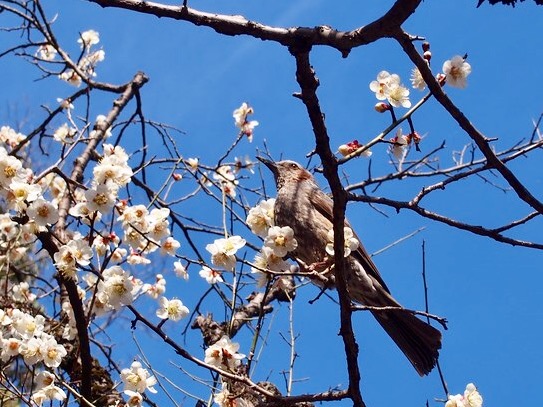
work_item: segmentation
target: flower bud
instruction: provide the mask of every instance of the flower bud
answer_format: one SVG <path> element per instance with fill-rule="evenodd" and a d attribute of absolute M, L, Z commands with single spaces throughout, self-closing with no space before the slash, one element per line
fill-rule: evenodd
<path fill-rule="evenodd" d="M 358 140 L 354 140 L 350 142 L 339 146 L 338 150 L 341 155 L 346 156 L 352 153 L 363 146 L 359 144 Z"/>
<path fill-rule="evenodd" d="M 414 131 L 409 135 L 412 141 L 416 144 L 418 144 L 421 140 L 421 136 L 417 133 L 419 132 Z"/>
<path fill-rule="evenodd" d="M 431 51 L 426 51 L 423 53 L 423 57 L 426 61 L 430 61 L 432 56 L 432 55 Z"/>
<path fill-rule="evenodd" d="M 377 112 L 382 113 L 386 112 L 386 111 L 390 110 L 391 106 L 386 103 L 382 102 L 377 102 L 374 108 Z"/>
<path fill-rule="evenodd" d="M 430 43 L 426 41 L 422 43 L 422 46 L 423 52 L 426 52 L 430 50 Z"/>
<path fill-rule="evenodd" d="M 182 179 L 182 175 L 178 173 L 173 173 L 172 176 L 175 181 L 180 181 Z"/>
<path fill-rule="evenodd" d="M 347 156 L 350 152 L 350 148 L 345 144 L 343 144 L 339 146 L 338 150 L 339 152 L 342 156 Z"/>

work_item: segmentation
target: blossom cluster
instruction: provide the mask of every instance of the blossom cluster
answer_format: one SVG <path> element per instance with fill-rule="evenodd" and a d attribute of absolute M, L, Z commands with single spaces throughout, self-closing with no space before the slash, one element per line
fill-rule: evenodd
<path fill-rule="evenodd" d="M 391 144 L 390 151 L 397 160 L 401 162 L 404 160 L 408 150 L 408 147 L 413 143 L 418 150 L 418 145 L 421 140 L 420 136 L 417 132 L 413 132 L 408 134 L 403 134 L 402 130 L 400 127 L 396 132 L 395 136 L 390 139 Z"/>
<path fill-rule="evenodd" d="M 100 42 L 99 33 L 93 30 L 88 30 L 82 32 L 78 41 L 83 52 L 77 63 L 77 68 L 66 66 L 64 70 L 58 75 L 60 79 L 72 85 L 77 87 L 81 86 L 83 79 L 81 75 L 85 75 L 86 80 L 96 76 L 95 70 L 98 63 L 105 59 L 105 53 L 104 49 L 94 50 L 91 48 Z M 55 62 L 58 54 L 58 49 L 50 43 L 46 41 L 38 47 L 35 56 L 40 60 L 46 62 Z"/>
<path fill-rule="evenodd" d="M 32 400 L 40 407 L 44 402 L 53 400 L 64 401 L 67 397 L 65 392 L 60 387 L 56 386 L 55 382 L 56 378 L 54 374 L 44 370 L 42 371 L 36 376 L 35 383 L 36 386 L 32 395 Z"/>
<path fill-rule="evenodd" d="M 403 107 L 407 108 L 411 107 L 411 101 L 409 100 L 410 92 L 405 86 L 401 84 L 400 75 L 383 70 L 378 73 L 376 80 L 370 82 L 369 87 L 379 101 L 375 106 L 375 110 L 380 113 L 391 111 L 394 122 L 396 119 L 394 113 L 392 112 L 393 108 Z M 467 78 L 471 72 L 471 65 L 467 62 L 465 57 L 457 55 L 443 63 L 442 72 L 436 75 L 436 79 L 441 85 L 448 84 L 453 87 L 460 88 L 465 88 L 467 85 Z M 391 152 L 397 159 L 401 160 L 405 155 L 407 147 L 413 140 L 417 146 L 420 138 L 414 129 L 410 135 L 405 136 L 397 134 L 391 141 L 392 143 Z M 371 156 L 371 151 L 367 148 L 362 151 L 363 144 L 360 144 L 357 139 L 353 141 L 340 145 L 337 151 L 344 157 L 361 150 L 360 155 L 367 157 Z M 426 84 L 418 68 L 414 67 L 410 79 L 413 88 L 421 91 L 426 88 Z M 425 43 L 423 47 L 424 52 L 423 57 L 429 66 L 431 58 L 431 53 L 429 50 L 429 44 Z"/>
<path fill-rule="evenodd" d="M 157 393 L 153 386 L 157 384 L 157 381 L 155 377 L 151 375 L 147 369 L 143 368 L 141 363 L 137 361 L 133 361 L 130 368 L 125 368 L 121 370 L 121 379 L 124 385 L 124 394 L 128 396 L 127 406 L 141 406 L 143 401 L 143 394 L 146 390 L 152 393 Z"/>
<path fill-rule="evenodd" d="M 238 343 L 232 342 L 228 336 L 223 336 L 220 340 L 205 350 L 205 363 L 223 369 L 231 371 L 235 371 L 237 367 L 241 364 L 241 359 L 245 358 L 245 355 L 238 352 L 240 346 Z"/>
<path fill-rule="evenodd" d="M 253 233 L 265 239 L 262 249 L 255 256 L 251 270 L 257 279 L 257 285 L 261 287 L 271 280 L 270 272 L 281 272 L 290 271 L 292 266 L 289 262 L 284 259 L 288 254 L 297 248 L 298 244 L 292 228 L 288 226 L 282 227 L 275 225 L 274 209 L 275 203 L 275 199 L 262 200 L 258 205 L 250 209 L 246 221 L 247 224 Z"/>
<path fill-rule="evenodd" d="M 236 173 L 230 165 L 222 165 L 215 171 L 213 175 L 213 179 L 217 181 L 221 187 L 221 189 L 225 195 L 233 199 L 236 197 L 236 188 L 239 182 L 236 178 Z"/>
<path fill-rule="evenodd" d="M 252 107 L 248 106 L 248 104 L 244 102 L 240 107 L 233 112 L 233 117 L 235 120 L 235 124 L 240 130 L 241 134 L 246 135 L 249 141 L 252 142 L 254 128 L 259 125 L 259 122 L 255 120 L 248 120 L 248 115 L 255 113 Z"/>
<path fill-rule="evenodd" d="M 473 383 L 469 383 L 466 388 L 463 394 L 451 395 L 448 396 L 448 400 L 445 405 L 445 407 L 482 407 L 483 403 L 483 399 L 482 397 Z"/>
<path fill-rule="evenodd" d="M 411 102 L 409 98 L 410 91 L 400 83 L 400 77 L 396 74 L 391 74 L 387 71 L 382 70 L 377 76 L 377 79 L 371 82 L 369 86 L 371 91 L 375 92 L 375 95 L 378 100 L 386 100 L 394 107 L 402 107 L 407 108 L 411 107 Z"/>
<path fill-rule="evenodd" d="M 9 153 L 8 149 L 12 148 L 15 140 L 23 140 L 25 136 L 4 125 L 0 130 L 0 197 L 4 211 L 0 216 L 0 265 L 6 264 L 20 260 L 26 255 L 36 239 L 36 234 L 47 229 L 51 225 L 57 222 L 59 217 L 58 213 L 59 189 L 63 189 L 64 180 L 53 180 L 57 177 L 52 173 L 38 180 L 31 169 L 26 167 L 21 159 Z M 15 221 L 14 218 L 24 218 L 25 222 Z"/>
<path fill-rule="evenodd" d="M 43 199 L 43 186 L 34 182 L 34 178 L 32 170 L 23 166 L 23 162 L 15 156 L 9 154 L 7 150 L 2 146 L 0 146 L 0 197 L 3 198 L 8 210 L 14 211 L 20 213 L 26 212 L 32 222 L 33 220 L 39 226 L 43 226 L 54 223 L 59 219 L 54 204 Z M 6 126 L 1 128 L 5 130 Z"/>
<path fill-rule="evenodd" d="M 28 367 L 32 368 L 42 363 L 47 367 L 51 369 L 57 368 L 67 354 L 65 347 L 57 342 L 54 336 L 48 333 L 46 319 L 41 315 L 34 316 L 15 308 L 0 308 L 0 341 L 1 345 L 0 358 L 4 364 L 9 363 L 17 357 L 22 357 Z M 34 400 L 39 404 L 44 401 L 53 399 L 62 400 L 66 397 L 65 393 L 54 384 L 54 375 L 45 371 L 38 375 L 36 391 L 33 396 Z"/>

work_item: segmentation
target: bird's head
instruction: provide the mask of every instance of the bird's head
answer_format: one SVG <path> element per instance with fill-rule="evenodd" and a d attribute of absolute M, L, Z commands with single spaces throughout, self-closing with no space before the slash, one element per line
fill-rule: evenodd
<path fill-rule="evenodd" d="M 293 183 L 298 183 L 309 180 L 309 181 L 314 182 L 312 174 L 295 161 L 286 160 L 275 162 L 262 157 L 257 157 L 257 159 L 267 166 L 270 169 L 274 176 L 276 184 L 278 190 L 285 185 Z"/>

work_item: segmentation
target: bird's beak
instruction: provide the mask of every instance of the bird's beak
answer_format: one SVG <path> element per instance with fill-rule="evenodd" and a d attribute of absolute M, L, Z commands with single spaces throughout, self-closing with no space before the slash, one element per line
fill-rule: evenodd
<path fill-rule="evenodd" d="M 277 177 L 279 172 L 276 163 L 263 157 L 259 156 L 256 157 L 256 158 L 269 168 L 275 177 Z"/>

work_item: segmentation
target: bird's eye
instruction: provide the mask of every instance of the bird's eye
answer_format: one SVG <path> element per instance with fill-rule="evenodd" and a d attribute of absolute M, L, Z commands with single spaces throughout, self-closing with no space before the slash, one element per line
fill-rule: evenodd
<path fill-rule="evenodd" d="M 292 169 L 297 169 L 298 167 L 299 166 L 295 163 L 291 163 L 290 166 Z"/>

